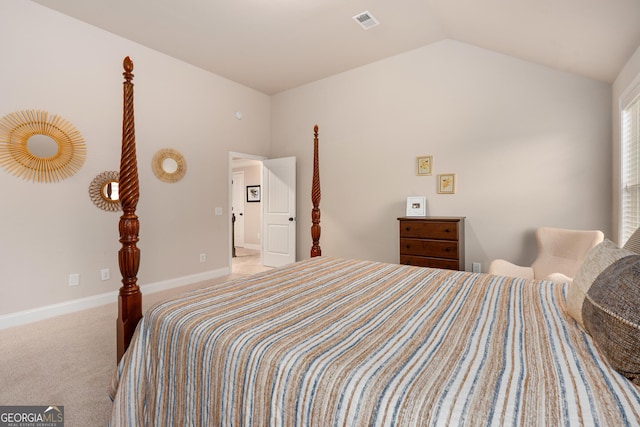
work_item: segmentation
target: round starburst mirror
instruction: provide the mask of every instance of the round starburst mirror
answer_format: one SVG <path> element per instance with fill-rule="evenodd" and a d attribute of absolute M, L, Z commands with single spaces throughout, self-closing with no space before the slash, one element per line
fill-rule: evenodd
<path fill-rule="evenodd" d="M 37 182 L 55 182 L 69 177 L 76 173 L 84 164 L 86 157 L 86 146 L 83 138 L 79 131 L 70 123 L 62 117 L 39 110 L 24 110 L 11 113 L 0 119 L 0 164 L 8 171 L 19 177 Z"/>
<path fill-rule="evenodd" d="M 106 211 L 117 212 L 122 210 L 121 204 L 119 198 L 119 172 L 115 171 L 105 171 L 95 177 L 89 187 L 89 195 L 94 204 L 99 208 Z"/>
<path fill-rule="evenodd" d="M 178 182 L 185 176 L 187 167 L 185 158 L 183 157 L 181 153 L 173 149 L 161 149 L 153 156 L 152 163 L 152 170 L 156 177 L 163 182 L 172 183 Z"/>

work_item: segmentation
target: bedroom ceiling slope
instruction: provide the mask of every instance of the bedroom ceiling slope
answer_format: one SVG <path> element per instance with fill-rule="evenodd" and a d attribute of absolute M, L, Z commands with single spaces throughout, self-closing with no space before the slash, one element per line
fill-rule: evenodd
<path fill-rule="evenodd" d="M 640 44 L 640 0 L 394 0 L 179 0 L 31 0 L 40 4 L 267 94 L 273 94 L 448 38 L 608 83 L 613 82 L 626 62 Z M 368 10 L 381 24 L 365 31 L 351 17 Z"/>

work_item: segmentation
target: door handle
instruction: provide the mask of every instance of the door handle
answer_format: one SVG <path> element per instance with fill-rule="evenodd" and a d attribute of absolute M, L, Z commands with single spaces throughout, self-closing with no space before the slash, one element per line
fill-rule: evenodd
<path fill-rule="evenodd" d="M 289 217 L 288 221 L 289 220 L 291 222 L 292 222 L 296 219 L 293 217 Z"/>
<path fill-rule="evenodd" d="M 243 216 L 243 213 L 239 213 L 240 216 Z"/>

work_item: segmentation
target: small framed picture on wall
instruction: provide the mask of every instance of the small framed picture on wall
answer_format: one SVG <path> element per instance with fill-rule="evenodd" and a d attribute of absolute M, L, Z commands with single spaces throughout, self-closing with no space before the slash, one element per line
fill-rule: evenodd
<path fill-rule="evenodd" d="M 417 176 L 425 176 L 432 175 L 433 160 L 433 156 L 422 156 L 417 158 L 416 171 Z"/>
<path fill-rule="evenodd" d="M 456 183 L 455 174 L 449 173 L 451 174 L 442 174 L 438 175 L 438 185 L 437 192 L 441 194 L 455 194 L 456 188 Z"/>
<path fill-rule="evenodd" d="M 246 189 L 246 201 L 249 202 L 260 202 L 261 198 L 260 187 L 260 185 L 253 185 L 251 186 L 247 186 Z"/>
<path fill-rule="evenodd" d="M 406 214 L 409 217 L 426 216 L 426 196 L 411 196 L 407 197 Z"/>

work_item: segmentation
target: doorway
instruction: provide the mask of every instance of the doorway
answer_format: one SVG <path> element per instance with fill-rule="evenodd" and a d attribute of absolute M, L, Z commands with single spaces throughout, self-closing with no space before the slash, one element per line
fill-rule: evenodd
<path fill-rule="evenodd" d="M 229 152 L 229 220 L 231 224 L 229 235 L 229 264 L 231 274 L 236 272 L 235 266 L 239 265 L 238 254 L 242 250 L 244 257 L 249 250 L 255 256 L 258 269 L 266 269 L 296 262 L 296 157 L 269 159 L 254 155 Z M 241 226 L 242 230 L 235 230 Z"/>
<path fill-rule="evenodd" d="M 259 271 L 263 268 L 261 246 L 262 198 L 254 197 L 247 199 L 247 189 L 253 189 L 260 188 L 262 177 L 262 157 L 238 153 L 230 153 L 230 178 L 231 218 L 230 269 L 232 273 L 250 274 L 255 271 Z"/>

